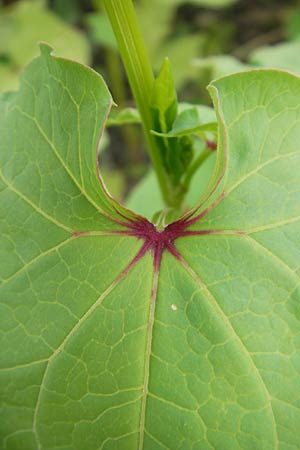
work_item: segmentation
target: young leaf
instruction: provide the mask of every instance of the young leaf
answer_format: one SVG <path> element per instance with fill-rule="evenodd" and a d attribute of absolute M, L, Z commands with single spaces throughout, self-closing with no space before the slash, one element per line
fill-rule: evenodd
<path fill-rule="evenodd" d="M 166 133 L 170 130 L 177 115 L 177 97 L 173 78 L 172 69 L 169 60 L 165 59 L 158 75 L 155 81 L 151 97 L 151 108 L 154 119 L 155 127 L 156 130 Z"/>
<path fill-rule="evenodd" d="M 162 160 L 166 171 L 169 175 L 170 181 L 173 186 L 173 191 L 181 191 L 181 180 L 194 155 L 193 142 L 190 138 L 185 136 L 170 140 L 165 138 L 169 137 L 168 133 L 172 128 L 177 116 L 178 105 L 176 92 L 170 63 L 168 59 L 165 59 L 161 69 L 154 83 L 151 98 L 151 102 L 150 107 L 153 119 L 154 127 L 153 134 L 157 135 L 157 145 L 162 156 Z M 179 196 L 181 201 L 181 196 L 183 192 Z"/>
<path fill-rule="evenodd" d="M 203 137 L 205 137 L 208 132 L 216 133 L 217 129 L 217 125 L 215 116 L 212 112 L 210 108 L 203 106 L 189 105 L 182 109 L 174 121 L 171 129 L 167 132 L 161 132 L 153 131 L 153 133 L 159 136 L 168 137 L 172 138 L 193 135 L 197 135 Z"/>
<path fill-rule="evenodd" d="M 227 77 L 213 83 L 210 88 L 217 111 L 219 126 L 219 147 L 215 173 L 199 207 L 159 232 L 151 223 L 116 204 L 97 183 L 96 148 L 111 100 L 103 81 L 96 73 L 72 62 L 50 56 L 48 47 L 42 47 L 42 55 L 27 67 L 18 93 L 1 97 L 1 231 L 1 364 L 0 377 L 3 406 L 1 412 L 1 447 L 6 449 L 151 450 L 225 450 L 283 450 L 300 448 L 300 402 L 299 300 L 300 164 L 300 80 L 290 74 L 277 71 L 254 71 Z"/>

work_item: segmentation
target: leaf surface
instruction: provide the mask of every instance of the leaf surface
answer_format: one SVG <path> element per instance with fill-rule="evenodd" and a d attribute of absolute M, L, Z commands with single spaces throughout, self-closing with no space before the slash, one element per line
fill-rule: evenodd
<path fill-rule="evenodd" d="M 208 107 L 202 106 L 188 105 L 183 103 L 181 106 L 181 110 L 175 120 L 174 120 L 172 128 L 167 132 L 155 132 L 155 134 L 167 137 L 178 137 L 192 135 L 198 135 L 204 137 L 206 132 L 215 132 L 217 127 L 214 114 L 212 110 Z"/>
<path fill-rule="evenodd" d="M 216 108 L 219 126 L 219 146 L 215 172 L 198 208 L 159 232 L 151 223 L 121 207 L 107 195 L 98 176 L 96 161 L 98 138 L 109 110 L 111 98 L 102 80 L 96 73 L 72 62 L 52 57 L 47 47 L 42 47 L 42 54 L 25 71 L 19 93 L 1 96 L 1 250 L 1 367 L 0 372 L 2 404 L 0 432 L 2 449 L 155 450 L 297 450 L 300 446 L 299 430 L 300 420 L 300 359 L 299 260 L 300 178 L 300 80 L 292 75 L 277 71 L 255 71 L 226 77 L 213 83 L 210 89 Z"/>

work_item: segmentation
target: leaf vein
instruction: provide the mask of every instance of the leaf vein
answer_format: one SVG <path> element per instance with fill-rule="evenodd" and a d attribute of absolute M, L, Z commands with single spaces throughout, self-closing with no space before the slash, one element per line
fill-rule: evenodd
<path fill-rule="evenodd" d="M 70 178 L 89 203 L 99 212 L 109 218 L 112 219 L 106 212 L 102 210 L 99 206 L 88 194 L 82 185 L 78 181 L 74 175 L 65 163 L 59 152 L 55 146 L 48 137 L 36 118 L 30 115 L 24 111 L 18 106 L 16 106 L 19 112 L 32 121 L 36 126 L 41 135 L 53 151 L 55 155 L 66 172 Z"/>
<path fill-rule="evenodd" d="M 22 193 L 11 183 L 7 180 L 0 168 L 0 177 L 7 187 L 9 189 L 28 204 L 37 212 L 45 218 L 53 223 L 59 227 L 71 233 L 74 231 L 62 223 L 58 221 L 53 217 L 47 213 L 38 206 L 31 200 Z"/>
<path fill-rule="evenodd" d="M 297 286 L 298 285 L 300 284 L 300 277 L 296 274 L 297 268 L 295 271 L 290 268 L 283 260 L 273 253 L 268 249 L 252 237 L 250 236 L 245 236 L 245 240 L 246 239 L 260 249 L 275 261 L 275 263 L 279 264 L 285 271 L 294 277 L 297 282 Z"/>
<path fill-rule="evenodd" d="M 278 155 L 275 157 L 266 161 L 263 163 L 257 166 L 253 170 L 248 172 L 247 174 L 242 177 L 228 189 L 226 190 L 226 194 L 227 196 L 246 180 L 257 173 L 262 169 L 272 163 L 281 159 L 293 156 L 299 156 L 299 151 L 295 151 L 297 152 L 294 152 Z"/>
<path fill-rule="evenodd" d="M 61 353 L 68 342 L 72 336 L 74 336 L 77 331 L 86 320 L 88 319 L 98 306 L 100 306 L 102 303 L 113 290 L 126 275 L 131 268 L 135 265 L 138 260 L 137 256 L 139 255 L 140 251 L 138 254 L 126 267 L 120 274 L 105 290 L 83 315 L 78 321 L 71 329 L 57 348 L 52 354 L 49 358 L 43 377 L 41 381 L 39 392 L 33 416 L 33 433 L 35 434 L 38 445 L 38 450 L 42 449 L 38 434 L 37 426 L 38 414 L 41 403 L 43 388 L 45 384 L 50 367 L 57 355 Z"/>
<path fill-rule="evenodd" d="M 154 323 L 157 292 L 159 271 L 154 271 L 153 276 L 152 289 L 150 305 L 148 327 L 147 331 L 146 344 L 145 358 L 144 373 L 144 380 L 142 400 L 140 420 L 140 427 L 139 425 L 140 433 L 139 450 L 143 450 L 144 442 L 145 425 L 146 415 L 146 409 L 147 399 L 149 392 L 149 374 L 151 358 L 152 348 L 152 339 Z"/>
<path fill-rule="evenodd" d="M 0 284 L 0 286 L 3 286 L 10 282 L 16 278 L 30 267 L 36 262 L 43 258 L 45 256 L 46 256 L 59 249 L 76 238 L 75 236 L 72 236 L 67 239 L 61 242 L 60 243 L 44 252 L 41 253 L 32 259 L 13 274 L 8 278 L 4 279 Z"/>

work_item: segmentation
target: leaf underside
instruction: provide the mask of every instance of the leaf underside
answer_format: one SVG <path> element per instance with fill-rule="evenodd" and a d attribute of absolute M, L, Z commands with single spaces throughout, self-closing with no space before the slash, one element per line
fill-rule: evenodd
<path fill-rule="evenodd" d="M 94 72 L 73 62 L 51 56 L 48 47 L 42 46 L 41 56 L 32 62 L 24 73 L 19 91 L 1 97 L 1 271 L 1 367 L 0 372 L 2 404 L 0 426 L 0 449 L 121 450 L 296 450 L 300 448 L 300 309 L 299 305 L 300 247 L 300 80 L 293 75 L 278 71 L 253 71 L 226 77 L 215 82 L 209 88 L 217 111 L 219 127 L 219 146 L 215 173 L 199 207 L 161 234 L 144 219 L 126 210 L 108 196 L 99 177 L 97 165 L 98 140 L 111 105 L 111 97 L 101 78 Z"/>

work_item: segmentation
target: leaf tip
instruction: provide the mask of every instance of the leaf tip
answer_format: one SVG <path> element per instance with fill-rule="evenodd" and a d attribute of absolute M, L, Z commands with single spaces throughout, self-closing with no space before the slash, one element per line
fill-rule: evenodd
<path fill-rule="evenodd" d="M 41 56 L 49 57 L 51 54 L 53 50 L 53 48 L 48 44 L 44 42 L 40 42 L 39 45 Z"/>

